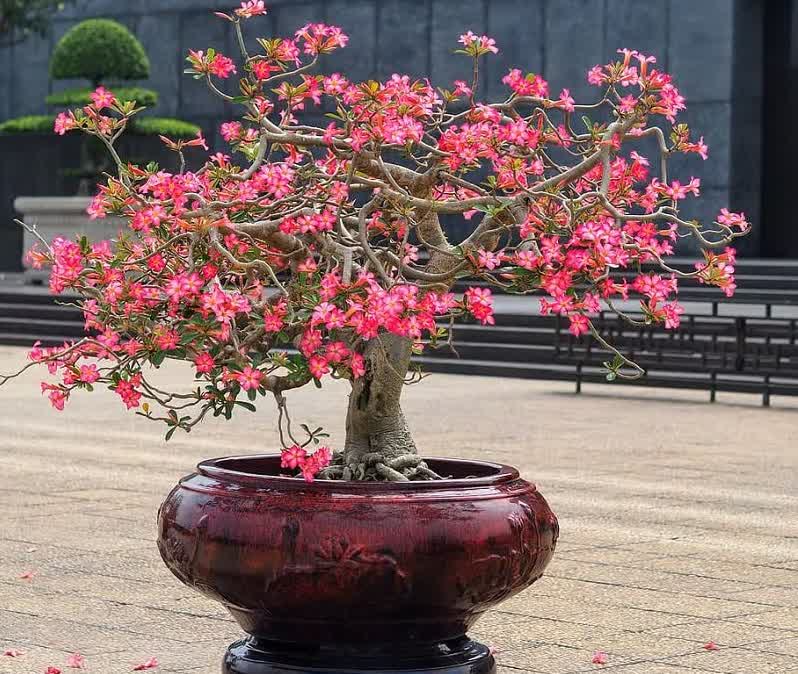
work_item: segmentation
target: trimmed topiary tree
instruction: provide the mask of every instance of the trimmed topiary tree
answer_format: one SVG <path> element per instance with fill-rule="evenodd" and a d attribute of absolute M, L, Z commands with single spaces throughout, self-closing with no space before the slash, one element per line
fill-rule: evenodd
<path fill-rule="evenodd" d="M 50 63 L 50 74 L 53 79 L 88 79 L 94 88 L 104 81 L 111 80 L 120 81 L 142 79 L 149 77 L 150 67 L 149 60 L 142 45 L 126 27 L 115 21 L 107 19 L 91 19 L 82 22 L 73 27 L 60 39 L 55 48 Z"/>

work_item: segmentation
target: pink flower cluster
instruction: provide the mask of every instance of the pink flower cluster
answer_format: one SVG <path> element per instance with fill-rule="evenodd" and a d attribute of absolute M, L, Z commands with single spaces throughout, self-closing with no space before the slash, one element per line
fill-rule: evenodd
<path fill-rule="evenodd" d="M 332 457 L 332 453 L 329 447 L 323 446 L 316 449 L 312 454 L 308 454 L 304 448 L 297 445 L 292 446 L 281 450 L 281 467 L 299 471 L 303 478 L 308 482 L 312 482 L 316 475 L 330 464 Z"/>

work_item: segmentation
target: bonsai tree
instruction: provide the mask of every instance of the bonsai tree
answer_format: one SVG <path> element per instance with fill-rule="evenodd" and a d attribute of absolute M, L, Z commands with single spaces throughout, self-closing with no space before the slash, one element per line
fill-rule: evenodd
<path fill-rule="evenodd" d="M 118 22 L 106 19 L 90 19 L 77 24 L 64 34 L 55 47 L 50 62 L 50 73 L 53 79 L 83 79 L 91 82 L 91 87 L 71 88 L 48 95 L 45 100 L 48 105 L 63 109 L 68 106 L 91 104 L 93 92 L 103 84 L 109 85 L 130 80 L 146 79 L 150 72 L 150 63 L 142 44 L 127 28 Z M 138 118 L 127 128 L 128 132 L 146 135 L 168 135 L 180 138 L 194 138 L 199 130 L 198 126 L 181 120 L 148 116 Z M 39 133 L 52 131 L 55 115 L 29 115 L 0 122 L 0 134 Z M 158 103 L 158 92 L 140 86 L 114 87 L 119 99 L 135 101 L 139 106 L 152 107 Z"/>
<path fill-rule="evenodd" d="M 492 38 L 467 31 L 459 40 L 465 79 L 439 85 L 397 73 L 385 81 L 352 82 L 341 72 L 323 76 L 312 72 L 321 57 L 347 45 L 347 36 L 336 26 L 309 23 L 290 37 L 260 38 L 255 49 L 243 40 L 241 23 L 266 12 L 262 2 L 251 0 L 220 19 L 231 22 L 241 51 L 239 62 L 212 49 L 188 52 L 188 73 L 242 113 L 220 127 L 230 153 L 216 153 L 197 171 L 171 172 L 123 163 L 113 148 L 138 108 L 99 88 L 87 107 L 57 116 L 56 132 L 79 130 L 101 140 L 115 159 L 117 173 L 103 184 L 88 211 L 94 219 L 113 213 L 129 221 L 129 231 L 116 241 L 58 240 L 29 254 L 36 264 L 51 265 L 50 290 L 78 292 L 90 336 L 58 348 L 33 347 L 29 366 L 45 363 L 54 379 L 41 384 L 52 405 L 61 410 L 73 394 L 105 385 L 140 416 L 167 424 L 167 438 L 177 430 L 192 431 L 208 414 L 227 418 L 269 396 L 276 404 L 285 467 L 325 478 L 409 480 L 437 478 L 420 457 L 400 405 L 403 387 L 419 378 L 411 357 L 425 348 L 449 348 L 456 318 L 494 324 L 491 286 L 508 293 L 540 294 L 540 312 L 567 317 L 572 335 L 592 337 L 608 352 L 607 377 L 640 377 L 644 371 L 603 338 L 590 317 L 604 307 L 635 323 L 678 328 L 682 308 L 675 299 L 682 278 L 717 286 L 729 296 L 734 290 L 734 249 L 727 246 L 749 228 L 744 215 L 723 209 L 709 226 L 680 217 L 680 202 L 699 195 L 700 179 L 674 180 L 668 176 L 668 159 L 679 152 L 707 156 L 707 146 L 676 118 L 686 105 L 670 76 L 657 67 L 655 58 L 622 48 L 617 60 L 592 67 L 586 76 L 597 92 L 593 102 L 576 103 L 566 88 L 555 95 L 541 76 L 513 68 L 501 78 L 508 93 L 502 101 L 486 102 L 480 92 L 482 61 L 499 50 Z M 286 401 L 290 390 L 330 378 L 346 379 L 351 385 L 344 447 L 308 452 L 324 433 L 291 423 Z M 182 391 L 162 390 L 149 380 L 150 369 L 169 359 L 190 362 L 195 376 Z M 705 248 L 703 259 L 688 273 L 666 263 L 680 238 L 692 236 Z M 468 222 L 470 234 L 451 241 L 440 221 L 443 216 Z M 304 123 L 301 114 L 324 105 L 330 112 L 326 127 Z M 201 137 L 189 141 L 163 139 L 181 158 L 186 147 L 204 144 Z M 236 76 L 238 96 L 222 92 L 217 82 Z M 640 302 L 634 316 L 615 307 L 619 299 Z M 654 139 L 658 157 L 640 155 L 643 139 Z M 469 278 L 477 282 L 460 294 L 452 292 L 456 282 Z M 615 275 L 621 269 L 635 272 L 631 284 Z M 640 270 L 652 262 L 661 273 Z"/>
<path fill-rule="evenodd" d="M 0 47 L 7 47 L 22 42 L 32 35 L 46 36 L 48 34 L 53 13 L 64 9 L 67 4 L 75 4 L 75 0 L 0 0 Z"/>
<path fill-rule="evenodd" d="M 50 64 L 50 74 L 53 79 L 88 79 L 94 89 L 107 80 L 123 81 L 149 78 L 150 63 L 142 45 L 126 27 L 115 21 L 107 19 L 89 19 L 78 24 L 65 33 L 55 47 Z"/>
<path fill-rule="evenodd" d="M 64 35 L 55 46 L 50 63 L 50 74 L 55 79 L 87 79 L 93 86 L 68 89 L 48 95 L 45 103 L 62 110 L 67 106 L 91 104 L 93 92 L 104 84 L 148 78 L 150 70 L 150 63 L 142 45 L 126 27 L 115 21 L 104 19 L 90 19 L 77 24 Z M 158 117 L 140 116 L 127 127 L 129 132 L 140 135 L 167 135 L 178 138 L 193 138 L 200 131 L 198 126 L 182 120 Z M 105 149 L 97 140 L 81 145 L 81 169 L 69 171 L 82 177 L 80 192 L 88 193 L 103 172 L 112 168 Z M 0 134 L 46 133 L 52 131 L 55 115 L 29 115 L 0 122 Z M 157 91 L 136 86 L 115 89 L 120 99 L 134 101 L 141 107 L 152 107 L 158 103 Z"/>

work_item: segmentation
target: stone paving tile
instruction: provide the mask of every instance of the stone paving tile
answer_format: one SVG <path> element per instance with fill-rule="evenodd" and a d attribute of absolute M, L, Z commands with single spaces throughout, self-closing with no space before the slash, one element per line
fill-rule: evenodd
<path fill-rule="evenodd" d="M 753 615 L 738 617 L 731 620 L 756 627 L 771 627 L 777 629 L 788 630 L 794 632 L 798 632 L 798 613 L 793 609 L 782 609 L 774 611 Z"/>
<path fill-rule="evenodd" d="M 213 618 L 183 615 L 171 612 L 154 612 L 150 614 L 151 621 L 128 625 L 127 631 L 136 634 L 147 636 L 167 638 L 189 644 L 205 641 L 229 643 L 242 637 L 242 631 L 231 617 L 221 618 Z"/>
<path fill-rule="evenodd" d="M 671 665 L 646 661 L 625 665 L 615 666 L 611 665 L 606 667 L 594 668 L 594 671 L 609 671 L 613 674 L 699 674 L 703 670 L 697 670 L 692 668 L 688 668 L 681 664 L 677 665 Z"/>
<path fill-rule="evenodd" d="M 465 456 L 512 463 L 537 484 L 561 519 L 561 541 L 547 577 L 482 618 L 472 635 L 496 648 L 500 674 L 564 674 L 607 670 L 621 674 L 769 673 L 798 670 L 798 612 L 795 588 L 798 584 L 797 489 L 798 406 L 791 401 L 767 410 L 746 396 L 724 396 L 724 403 L 712 406 L 690 392 L 603 388 L 575 397 L 567 384 L 435 375 L 408 391 L 405 409 L 424 454 Z M 161 429 L 124 413 L 110 392 L 78 397 L 60 416 L 42 403 L 35 374 L 0 394 L 0 566 L 0 647 L 26 650 L 26 658 L 0 658 L 0 674 L 40 674 L 48 664 L 63 665 L 70 651 L 86 654 L 89 674 L 118 674 L 155 655 L 165 673 L 215 674 L 226 645 L 241 634 L 222 607 L 182 586 L 163 565 L 154 546 L 156 508 L 175 482 L 203 458 L 277 447 L 274 423 L 269 411 L 230 422 L 211 419 L 202 432 L 164 442 Z M 330 429 L 332 444 L 340 443 L 346 389 L 334 381 L 323 394 L 304 389 L 290 396 L 295 415 Z M 0 349 L 0 372 L 25 356 L 21 349 Z M 594 650 L 606 650 L 611 660 L 603 668 L 590 663 Z M 180 368 L 167 367 L 156 373 L 162 384 L 174 379 Z M 475 433 L 474 394 L 478 389 L 480 415 Z M 713 639 L 722 650 L 708 653 L 701 646 Z M 17 578 L 27 569 L 38 572 L 30 583 Z"/>
<path fill-rule="evenodd" d="M 683 639 L 702 645 L 711 641 L 722 646 L 747 646 L 753 644 L 761 644 L 762 648 L 767 649 L 768 644 L 796 636 L 795 632 L 764 627 L 754 627 L 744 623 L 712 618 L 646 630 L 644 634 L 649 634 L 655 637 L 667 637 Z"/>
<path fill-rule="evenodd" d="M 528 648 L 502 652 L 500 655 L 502 663 L 506 666 L 526 669 L 537 672 L 565 672 L 594 671 L 600 668 L 591 663 L 596 649 L 587 649 L 557 644 L 547 644 Z M 625 656 L 608 653 L 610 662 L 617 665 L 628 663 L 639 658 L 632 658 Z"/>
<path fill-rule="evenodd" d="M 787 655 L 798 659 L 798 636 L 794 636 L 789 638 L 771 641 L 758 641 L 750 644 L 745 648 L 770 653 Z"/>
<path fill-rule="evenodd" d="M 689 667 L 705 671 L 720 672 L 727 674 L 781 674 L 798 669 L 798 658 L 785 655 L 768 653 L 739 648 L 729 648 L 716 651 L 705 651 L 701 653 L 683 655 L 662 661 L 666 663 Z"/>
<path fill-rule="evenodd" d="M 164 647 L 177 647 L 182 642 L 160 638 L 142 639 L 140 635 L 127 632 L 124 628 L 103 627 L 51 617 L 41 612 L 35 615 L 19 613 L 0 609 L 0 623 L 3 627 L 3 638 L 9 644 L 5 647 L 12 647 L 24 650 L 28 646 L 38 646 L 68 652 L 78 651 L 87 656 L 103 653 L 112 653 L 131 648 L 149 647 L 157 651 Z M 57 606 L 52 612 L 58 614 Z"/>
<path fill-rule="evenodd" d="M 763 588 L 752 583 L 656 571 L 652 569 L 643 569 L 630 565 L 592 564 L 585 561 L 554 559 L 547 574 L 548 578 L 624 585 L 638 588 L 699 596 L 744 600 L 748 598 L 757 602 L 764 601 L 764 595 L 756 593 Z"/>

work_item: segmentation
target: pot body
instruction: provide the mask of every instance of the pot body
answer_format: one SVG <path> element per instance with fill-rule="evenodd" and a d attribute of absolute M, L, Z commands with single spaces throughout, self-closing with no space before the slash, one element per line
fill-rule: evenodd
<path fill-rule="evenodd" d="M 511 467 L 479 462 L 444 459 L 427 460 L 433 470 L 454 479 L 404 483 L 317 481 L 309 484 L 300 479 L 279 476 L 279 456 L 252 456 L 204 461 L 170 493 L 159 512 L 159 550 L 168 567 L 184 583 L 225 605 L 241 626 L 259 645 L 292 644 L 301 647 L 365 650 L 391 644 L 426 648 L 460 639 L 483 612 L 538 580 L 553 554 L 558 532 L 557 520 L 542 496 Z"/>

